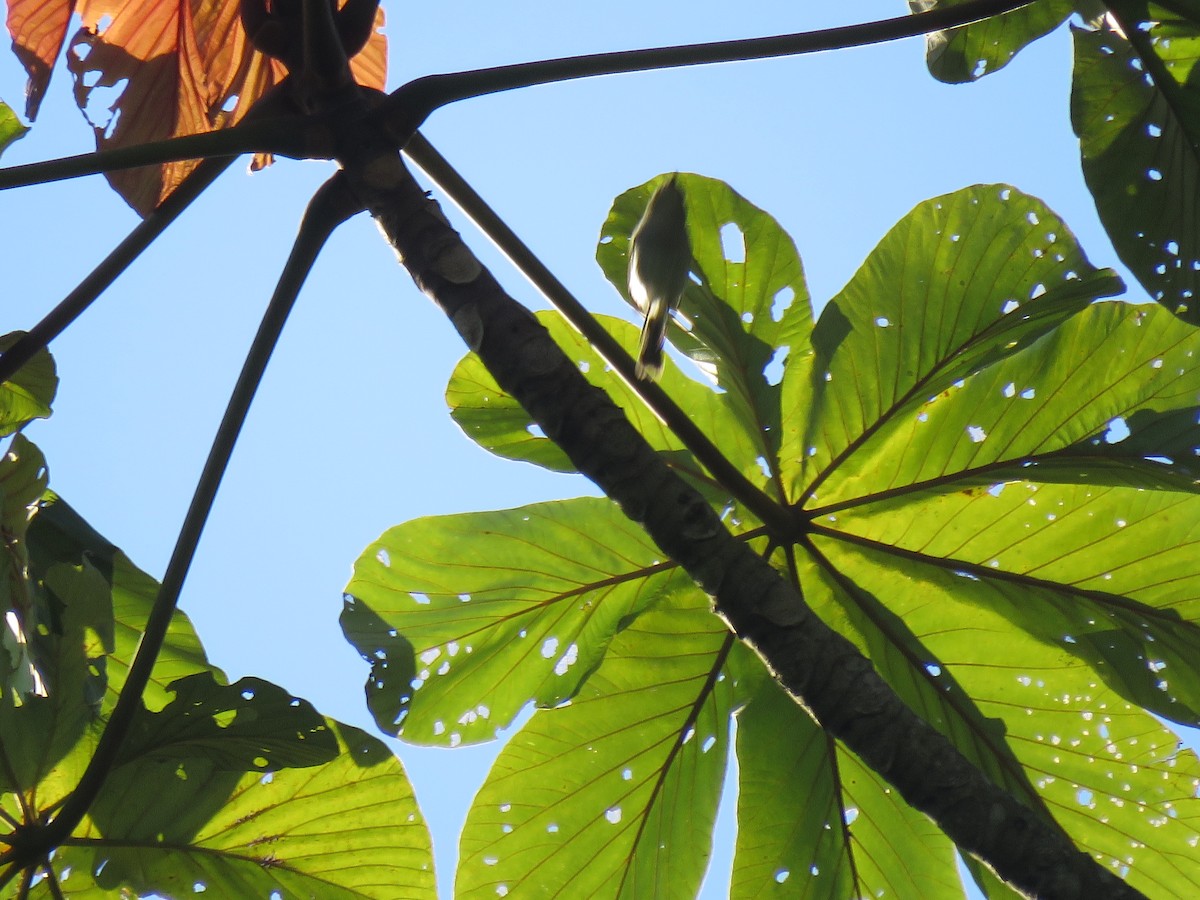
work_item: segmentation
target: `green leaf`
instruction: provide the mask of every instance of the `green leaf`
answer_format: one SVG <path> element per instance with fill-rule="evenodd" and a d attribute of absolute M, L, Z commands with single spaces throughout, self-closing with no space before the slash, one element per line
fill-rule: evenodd
<path fill-rule="evenodd" d="M 0 457 L 0 533 L 4 538 L 0 550 L 0 610 L 15 613 L 13 623 L 3 629 L 4 641 L 0 646 L 0 654 L 19 652 L 29 664 L 27 639 L 37 631 L 38 619 L 31 588 L 27 580 L 28 555 L 26 540 L 28 526 L 46 486 L 48 476 L 43 456 L 36 446 L 21 435 L 16 435 Z M 33 687 L 28 683 L 26 663 L 18 666 L 11 657 L 3 670 L 0 685 L 5 692 L 13 688 L 24 695 Z M 11 678 L 17 679 L 23 683 L 19 687 Z"/>
<path fill-rule="evenodd" d="M 582 498 L 567 502 L 540 504 L 509 511 L 420 519 L 390 530 L 360 557 L 347 590 L 342 626 L 347 638 L 372 665 L 367 700 L 380 728 L 412 742 L 454 745 L 492 739 L 530 701 L 550 707 L 568 700 L 600 661 L 612 636 L 626 619 L 673 592 L 694 589 L 676 567 L 662 561 L 660 550 L 608 500 Z"/>
<path fill-rule="evenodd" d="M 753 435 L 758 455 L 768 462 L 776 458 L 779 438 L 778 366 L 792 349 L 802 355 L 813 325 L 811 303 L 795 245 L 776 220 L 719 181 L 692 174 L 678 174 L 675 180 L 685 194 L 689 232 L 695 264 L 693 282 L 686 289 L 679 308 L 685 327 L 668 327 L 668 339 L 701 366 L 730 395 L 728 403 L 746 433 Z M 602 230 L 596 258 L 607 277 L 629 303 L 626 273 L 630 236 L 661 177 L 617 197 Z"/>
<path fill-rule="evenodd" d="M 333 735 L 328 731 L 325 721 L 308 702 L 293 697 L 274 684 L 254 678 L 244 678 L 231 685 L 217 683 L 209 672 L 183 677 L 168 686 L 175 698 L 159 712 L 146 712 L 133 723 L 121 751 L 122 760 L 147 759 L 154 761 L 199 758 L 211 762 L 217 770 L 247 771 L 312 766 L 329 761 L 339 752 Z"/>
<path fill-rule="evenodd" d="M 1095 303 L 1042 340 L 900 415 L 892 415 L 827 477 L 816 512 L 834 511 L 850 498 L 986 488 L 1016 479 L 1148 487 L 1200 491 L 1193 468 L 1200 434 L 1195 403 L 1200 394 L 1200 369 L 1194 362 L 1199 349 L 1194 328 L 1152 308 L 1121 303 Z M 1129 434 L 1116 434 L 1121 425 Z"/>
<path fill-rule="evenodd" d="M 543 436 L 517 401 L 499 387 L 474 353 L 466 355 L 454 369 L 445 395 L 453 418 L 472 440 L 501 457 L 526 461 L 557 471 L 574 472 L 576 468 L 554 442 Z M 547 327 L 556 343 L 575 361 L 590 382 L 604 389 L 621 406 L 632 423 L 655 449 L 671 454 L 673 462 L 681 473 L 692 476 L 697 486 L 705 483 L 698 463 L 660 419 L 651 412 L 630 386 L 617 377 L 587 341 L 556 312 L 539 312 L 538 319 Z M 744 427 L 727 394 L 718 394 L 684 376 L 668 359 L 659 383 L 699 427 L 709 433 L 722 434 L 722 450 L 748 475 L 761 480 L 762 470 L 758 463 L 757 432 Z M 638 346 L 638 328 L 625 321 L 607 316 L 595 317 L 631 355 Z"/>
<path fill-rule="evenodd" d="M 907 570 L 909 561 L 930 565 L 963 578 L 962 592 L 975 592 L 977 580 L 997 594 L 992 599 L 1020 628 L 1094 664 L 1098 676 L 1129 698 L 1165 717 L 1194 726 L 1200 723 L 1200 674 L 1193 663 L 1200 649 L 1199 575 L 1195 566 L 1195 539 L 1188 524 L 1200 513 L 1200 496 L 1081 485 L 1017 483 L 992 491 L 976 490 L 884 501 L 837 515 L 837 534 L 896 557 L 887 564 Z"/>
<path fill-rule="evenodd" d="M 769 553 L 819 617 L 858 645 L 901 698 L 990 778 L 1038 814 L 1061 824 L 1084 850 L 1154 896 L 1200 894 L 1200 762 L 1153 715 L 1200 723 L 1200 579 L 1194 560 L 1200 518 L 1200 333 L 1157 306 L 1095 301 L 1121 287 L 1113 273 L 1092 267 L 1064 224 L 1042 203 L 1005 186 L 977 186 L 920 204 L 883 239 L 851 281 L 825 308 L 805 347 L 800 328 L 757 331 L 735 313 L 699 316 L 701 325 L 757 360 L 778 359 L 788 342 L 782 383 L 761 389 L 742 353 L 707 353 L 740 427 L 710 436 L 741 465 L 757 450 L 791 499 L 776 521 L 795 521 L 794 531 L 770 535 L 717 488 L 707 494 L 757 552 Z M 372 664 L 377 705 L 389 727 L 410 703 L 419 740 L 489 736 L 528 701 L 563 708 L 537 713 L 503 753 L 466 825 L 459 889 L 468 894 L 546 886 L 573 894 L 655 892 L 639 879 L 666 864 L 604 818 L 618 760 L 641 759 L 646 740 L 668 730 L 657 703 L 677 712 L 710 702 L 702 653 L 676 678 L 679 640 L 628 647 L 699 594 L 602 500 L 548 506 L 545 521 L 519 527 L 509 518 L 529 511 L 438 520 L 398 530 L 366 554 L 351 588 L 346 629 Z M 732 647 L 721 673 L 736 685 L 740 808 L 734 896 L 962 896 L 950 842 L 848 753 L 822 735 L 743 648 Z M 545 674 L 562 656 L 527 649 L 559 633 L 569 633 L 578 667 L 564 686 Z M 636 657 L 645 674 L 636 707 L 625 707 L 603 678 Z M 473 404 L 484 420 L 498 424 L 490 440 L 518 448 L 528 419 L 486 419 L 494 394 Z M 720 247 L 723 217 L 690 215 L 691 238 L 697 247 Z M 615 226 L 599 256 L 619 273 L 621 228 Z M 686 461 L 686 451 L 645 425 L 659 451 Z M 1009 891 L 975 865 L 974 876 L 991 896 Z M 707 846 L 708 831 L 656 843 Z"/>
<path fill-rule="evenodd" d="M 776 683 L 766 679 L 748 705 L 737 714 L 738 824 L 731 898 L 832 898 L 858 896 L 962 897 L 953 846 L 933 823 L 907 805 L 884 781 L 826 734 Z"/>
<path fill-rule="evenodd" d="M 94 611 L 97 645 L 105 656 L 102 713 L 107 715 L 120 692 L 158 591 L 158 583 L 135 565 L 117 548 L 100 535 L 64 501 L 50 493 L 30 526 L 31 573 L 35 581 L 44 583 L 51 600 L 60 604 L 84 603 Z M 210 665 L 187 615 L 176 610 L 142 700 L 150 710 L 159 710 L 174 698 L 169 686 L 179 678 L 202 672 L 220 672 Z"/>
<path fill-rule="evenodd" d="M 1200 347 L 1195 330 L 1158 310 L 1107 302 L 1089 307 L 1049 336 L 923 406 L 919 413 L 894 420 L 876 442 L 866 441 L 860 460 L 846 459 L 810 512 L 819 527 L 852 534 L 955 571 L 973 572 L 980 578 L 1009 578 L 1015 591 L 1046 590 L 1054 595 L 1037 613 L 1019 618 L 1020 626 L 1049 640 L 1079 639 L 1070 650 L 1095 662 L 1102 677 L 1142 705 L 1177 721 L 1200 724 L 1200 683 L 1187 660 L 1196 658 L 1200 607 L 1179 601 L 1196 576 L 1180 520 L 1200 499 L 1189 461 L 1200 441 L 1194 404 L 1200 385 L 1194 359 Z M 1121 441 L 1108 436 L 1111 421 L 1131 422 L 1131 434 Z M 1151 662 L 1172 667 L 1171 690 L 1165 692 Z"/>
<path fill-rule="evenodd" d="M 147 895 L 179 896 L 205 890 L 222 897 L 281 895 L 390 900 L 435 896 L 429 836 L 400 763 L 380 741 L 320 716 L 309 704 L 266 682 L 248 677 L 231 686 L 207 661 L 186 617 L 176 612 L 144 696 L 147 704 L 135 717 L 115 763 L 87 816 L 52 857 L 55 881 L 73 898 Z M 56 497 L 47 493 L 29 523 L 26 589 L 42 622 L 30 641 L 46 685 L 42 694 L 23 698 L 8 690 L 0 700 L 0 801 L 9 823 L 43 819 L 77 786 L 121 687 L 159 586 Z M 41 469 L 40 461 L 17 435 L 8 463 Z M 20 497 L 41 495 L 45 478 L 35 474 Z M 30 893 L 41 898 L 58 896 L 44 879 Z"/>
<path fill-rule="evenodd" d="M 880 673 L 907 704 L 938 729 L 970 760 L 994 781 L 1027 806 L 1049 818 L 1028 779 L 1005 742 L 1006 729 L 1003 720 L 989 718 L 957 680 L 936 664 L 937 656 L 912 629 L 909 620 L 895 611 L 911 601 L 906 593 L 902 598 L 893 597 L 896 588 L 887 579 L 894 574 L 886 565 L 880 573 L 868 572 L 875 580 L 859 576 L 858 557 L 832 557 L 841 546 L 815 539 L 798 564 L 800 577 L 812 606 L 827 621 L 836 622 L 839 631 L 853 641 L 873 662 Z M 889 590 L 877 586 L 882 582 Z"/>
<path fill-rule="evenodd" d="M 734 639 L 708 610 L 693 607 L 649 611 L 613 639 L 608 655 L 577 696 L 561 709 L 539 711 L 505 747 L 477 796 L 463 829 L 455 895 L 464 897 L 527 896 L 532 895 L 693 898 L 704 874 L 726 762 L 729 722 L 737 685 L 721 671 Z"/>
<path fill-rule="evenodd" d="M 63 885 L 72 898 L 110 897 L 117 889 L 176 897 L 203 891 L 218 897 L 318 897 L 333 900 L 405 900 L 436 897 L 429 835 L 401 764 L 381 742 L 356 729 L 328 720 L 326 734 L 337 738 L 336 756 L 321 764 L 269 773 L 228 771 L 209 751 L 199 756 L 149 758 L 115 769 L 97 804 L 96 813 L 55 856 L 56 869 L 71 870 Z"/>
<path fill-rule="evenodd" d="M 0 700 L 0 751 L 9 764 L 0 778 L 0 791 L 20 791 L 28 800 L 49 808 L 73 790 L 89 760 L 102 725 L 115 703 L 157 591 L 157 583 L 130 563 L 122 553 L 87 525 L 66 503 L 48 492 L 29 522 L 27 535 L 28 565 L 21 587 L 29 601 L 29 650 L 45 687 L 41 695 L 20 698 L 7 690 Z M 153 709 L 161 709 L 172 696 L 167 686 L 177 678 L 201 672 L 216 673 L 205 660 L 202 648 L 185 616 L 177 611 L 143 698 Z M 29 493 L 44 491 L 44 476 Z"/>
<path fill-rule="evenodd" d="M 0 155 L 10 145 L 21 138 L 28 132 L 29 128 L 22 124 L 16 113 L 5 103 L 0 99 Z"/>
<path fill-rule="evenodd" d="M 1190 16 L 1179 15 L 1158 4 L 1112 2 L 1123 31 L 1107 25 L 1096 30 L 1074 28 L 1075 72 L 1071 104 L 1073 125 L 1080 142 L 1084 175 L 1103 223 L 1121 259 L 1153 298 L 1194 324 L 1200 322 L 1200 307 L 1192 299 L 1200 286 L 1200 214 L 1192 201 L 1200 181 L 1200 98 L 1194 88 L 1194 66 L 1200 51 L 1200 25 L 1195 12 Z"/>
<path fill-rule="evenodd" d="M 1046 334 L 1098 297 L 1117 293 L 1122 283 L 1111 271 L 1092 268 L 1063 222 L 1039 201 L 1004 185 L 973 187 L 921 203 L 888 233 L 845 288 L 827 305 L 813 334 L 814 354 L 794 357 L 787 367 L 782 394 L 785 417 L 781 465 L 794 497 L 806 498 L 820 491 L 825 502 L 825 482 L 880 430 L 925 404 L 968 376 L 1011 355 Z M 870 455 L 869 464 L 884 462 Z"/>
<path fill-rule="evenodd" d="M 0 663 L 4 663 L 0 687 L 0 755 L 7 763 L 0 768 L 0 791 L 30 790 L 52 764 L 66 755 L 83 732 L 92 714 L 85 688 L 94 681 L 84 649 L 89 626 L 103 628 L 103 619 L 98 623 L 80 606 L 51 610 L 29 577 L 30 559 L 29 523 L 35 516 L 48 479 L 44 459 L 37 447 L 19 434 L 13 437 L 0 461 L 0 533 L 5 537 L 0 552 L 0 609 L 5 614 L 0 633 Z"/>
<path fill-rule="evenodd" d="M 974 81 L 1007 65 L 1023 47 L 1057 28 L 1074 11 L 1075 3 L 1070 0 L 1044 0 L 999 16 L 993 16 L 967 26 L 929 33 L 926 38 L 926 60 L 930 73 L 939 80 L 950 84 Z M 960 6 L 969 0 L 908 0 L 912 13 L 926 12 L 933 9 Z"/>
<path fill-rule="evenodd" d="M 50 405 L 55 395 L 58 381 L 53 360 L 47 350 L 42 349 L 9 380 L 0 385 L 0 437 L 13 433 L 34 419 L 48 417 L 51 412 Z M 12 332 L 0 337 L 0 353 L 6 352 L 25 332 Z"/>
<path fill-rule="evenodd" d="M 1027 633 L 1024 627 L 1042 617 L 1054 619 L 1058 611 L 1048 593 L 977 573 L 904 559 L 895 550 L 853 545 L 842 536 L 832 534 L 817 541 L 825 565 L 862 595 L 876 596 L 890 612 L 874 640 L 893 645 L 893 650 L 872 652 L 872 658 L 902 695 L 945 696 L 937 710 L 927 705 L 922 713 L 970 757 L 992 757 L 985 770 L 1002 784 L 1017 779 L 1037 790 L 1031 804 L 1049 811 L 1083 850 L 1118 868 L 1130 882 L 1152 896 L 1193 896 L 1200 887 L 1200 860 L 1193 851 L 1200 834 L 1200 805 L 1195 798 L 1200 759 L 1155 719 L 1100 682 L 1104 669 L 1088 659 L 1083 632 L 1053 640 Z M 858 600 L 845 593 L 833 602 L 844 603 L 847 617 L 868 621 Z M 929 511 L 914 510 L 910 522 L 924 522 Z M 901 620 L 907 637 L 897 641 L 894 623 Z M 980 721 L 993 723 L 991 729 L 980 729 Z"/>

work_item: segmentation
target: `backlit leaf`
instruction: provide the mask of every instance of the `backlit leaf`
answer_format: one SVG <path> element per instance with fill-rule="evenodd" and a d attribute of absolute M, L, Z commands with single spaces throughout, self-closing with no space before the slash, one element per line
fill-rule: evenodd
<path fill-rule="evenodd" d="M 380 741 L 319 715 L 310 705 L 266 681 L 247 677 L 232 685 L 208 664 L 186 617 L 176 611 L 140 708 L 89 813 L 52 856 L 50 879 L 41 868 L 29 897 L 183 896 L 206 891 L 219 897 L 273 896 L 395 900 L 435 897 L 429 836 L 400 763 Z M 46 689 L 26 698 L 7 688 L 0 700 L 0 795 L 0 841 L 12 843 L 11 824 L 45 820 L 77 785 L 121 689 L 159 587 L 53 494 L 46 494 L 27 528 L 28 560 L 23 589 L 39 618 L 29 641 Z M 0 478 L 0 494 L 17 513 L 27 515 L 31 497 L 43 496 L 44 478 L 35 465 L 32 479 Z M 18 435 L 8 466 L 40 464 L 40 459 Z"/>
<path fill-rule="evenodd" d="M 1097 29 L 1074 29 L 1075 69 L 1071 106 L 1073 127 L 1080 140 L 1083 171 L 1103 223 L 1121 259 L 1153 298 L 1193 323 L 1200 322 L 1200 308 L 1193 298 L 1200 286 L 1200 213 L 1196 201 L 1200 185 L 1200 102 L 1193 87 L 1196 60 L 1200 51 L 1200 5 L 1187 3 L 1164 6 L 1142 2 L 1112 2 L 1113 13 Z"/>
<path fill-rule="evenodd" d="M 683 190 L 695 268 L 680 304 L 680 323 L 668 328 L 668 340 L 688 356 L 727 393 L 729 410 L 742 421 L 738 431 L 752 436 L 755 455 L 769 464 L 776 458 L 779 441 L 779 377 L 786 357 L 805 354 L 812 325 L 812 308 L 799 257 L 791 239 L 775 219 L 717 180 L 684 173 L 676 175 L 676 184 Z M 602 230 L 596 258 L 607 278 L 628 301 L 626 274 L 630 236 L 658 182 L 649 182 L 617 197 Z"/>
<path fill-rule="evenodd" d="M 613 639 L 608 655 L 569 706 L 539 713 L 505 746 L 477 797 L 463 829 L 455 894 L 465 897 L 525 896 L 529 895 L 694 898 L 709 856 L 712 828 L 726 764 L 729 720 L 737 685 L 722 669 L 734 641 L 718 619 L 702 608 L 683 608 L 649 611 Z"/>
<path fill-rule="evenodd" d="M 34 419 L 49 417 L 58 382 L 54 362 L 47 350 L 42 349 L 9 380 L 0 385 L 0 437 L 10 434 Z M 6 352 L 25 332 L 13 332 L 0 337 L 0 353 Z"/>
<path fill-rule="evenodd" d="M 1002 185 L 974 187 L 921 203 L 883 238 L 848 284 L 826 307 L 813 333 L 814 354 L 793 356 L 783 384 L 784 436 L 781 465 L 793 496 L 804 500 L 816 493 L 827 503 L 827 483 L 876 433 L 898 419 L 919 416 L 921 408 L 968 376 L 1030 345 L 1095 299 L 1120 291 L 1121 281 L 1108 270 L 1097 270 L 1088 262 L 1063 222 L 1039 201 Z"/>
<path fill-rule="evenodd" d="M 775 683 L 766 679 L 747 707 L 737 714 L 737 755 L 740 776 L 738 798 L 738 826 L 731 898 L 839 898 L 857 896 L 962 897 L 953 846 L 932 822 L 906 805 L 878 776 L 835 742 Z"/>
<path fill-rule="evenodd" d="M 251 48 L 240 20 L 238 0 L 9 0 L 8 25 L 15 49 L 30 76 L 27 115 L 32 120 L 63 45 L 72 11 L 82 18 L 82 28 L 70 39 L 66 62 L 74 77 L 76 101 L 93 126 L 98 148 L 125 147 L 170 137 L 220 129 L 238 122 L 258 98 L 283 78 L 283 66 Z M 109 181 L 135 210 L 146 215 L 180 183 L 196 162 L 183 162 L 108 174 Z M 351 64 L 359 83 L 381 90 L 385 83 L 386 49 L 379 11 L 374 36 Z"/>
<path fill-rule="evenodd" d="M 920 204 L 887 235 L 812 327 L 725 312 L 705 317 L 676 345 L 715 367 L 719 399 L 742 427 L 710 432 L 745 469 L 748 452 L 769 453 L 761 469 L 780 474 L 795 532 L 771 534 L 715 489 L 710 494 L 734 530 L 772 558 L 821 619 L 858 645 L 901 699 L 997 784 L 1151 896 L 1190 896 L 1200 890 L 1200 763 L 1156 717 L 1200 723 L 1200 569 L 1195 565 L 1200 504 L 1200 333 L 1156 306 L 1096 301 L 1121 290 L 1119 278 L 1090 264 L 1064 223 L 1036 199 L 996 184 L 970 188 Z M 677 639 L 661 647 L 638 630 L 662 632 L 680 607 L 703 602 L 683 578 L 624 551 L 633 564 L 600 564 L 590 588 L 576 570 L 635 536 L 611 507 L 572 502 L 534 507 L 548 523 L 570 514 L 573 535 L 530 527 L 518 551 L 496 540 L 488 513 L 401 526 L 404 544 L 381 542 L 359 562 L 347 630 L 374 667 L 371 690 L 415 691 L 412 709 L 462 740 L 463 711 L 518 684 L 488 735 L 530 699 L 543 707 L 503 752 L 467 821 L 458 887 L 471 895 L 538 889 L 586 894 L 653 893 L 641 873 L 677 865 L 675 843 L 706 847 L 707 831 L 661 839 L 647 858 L 637 836 L 616 828 L 631 806 L 613 801 L 619 776 L 640 786 L 641 768 L 609 760 L 638 760 L 665 726 L 658 699 L 679 711 L 709 702 L 712 681 L 671 674 L 691 645 Z M 963 896 L 952 847 L 938 829 L 817 727 L 769 678 L 761 663 L 734 643 L 719 673 L 735 685 L 725 722 L 738 706 L 739 820 L 732 895 L 739 897 Z M 546 607 L 558 607 L 610 579 L 628 596 L 646 591 L 647 603 L 600 599 L 577 654 L 590 660 L 564 690 L 540 693 L 549 663 L 526 652 L 512 620 L 529 612 L 511 600 L 442 633 L 442 610 L 498 560 L 519 571 L 502 590 L 545 584 Z M 463 365 L 456 375 L 457 411 L 483 446 L 548 465 L 523 414 Z M 638 211 L 636 191 L 617 200 L 598 253 L 611 277 Z M 689 230 L 700 255 L 722 245 L 723 216 L 691 215 L 693 196 L 735 197 L 697 179 L 689 183 Z M 649 686 L 629 708 L 604 678 L 635 656 Z M 662 427 L 635 411 L 635 420 L 660 452 L 687 459 Z M 503 645 L 505 666 L 462 663 L 468 632 L 470 646 Z M 590 379 L 616 393 L 624 388 L 567 339 Z M 761 379 L 760 361 L 778 359 L 789 341 L 780 384 Z M 974 863 L 973 878 L 998 898 L 1012 893 Z M 427 552 L 415 578 L 392 550 Z M 690 855 L 676 880 L 690 896 L 695 860 Z M 420 647 L 429 649 L 428 675 L 413 682 Z M 706 423 L 715 401 L 687 396 Z M 648 807 L 630 784 L 634 813 L 649 822 Z M 766 227 L 767 256 L 788 244 Z M 668 368 L 663 387 L 693 393 Z M 695 814 L 706 824 L 707 779 Z"/>
<path fill-rule="evenodd" d="M 1007 65 L 1023 47 L 1058 27 L 1073 11 L 1077 4 L 1071 0 L 1044 0 L 1007 13 L 954 29 L 932 32 L 926 36 L 926 61 L 931 74 L 942 82 L 955 83 L 974 81 Z M 962 5 L 968 0 L 909 0 L 909 8 L 915 13 Z"/>
<path fill-rule="evenodd" d="M 97 805 L 96 817 L 85 821 L 69 844 L 56 854 L 55 865 L 70 872 L 62 882 L 72 898 L 112 897 L 117 888 L 174 897 L 204 892 L 219 897 L 319 897 L 334 900 L 418 900 L 435 897 L 429 835 L 401 764 L 381 742 L 354 728 L 328 720 L 328 734 L 336 737 L 336 756 L 322 764 L 270 772 L 241 773 L 225 769 L 203 756 L 117 767 Z"/>
<path fill-rule="evenodd" d="M 29 131 L 28 127 L 22 124 L 16 114 L 7 104 L 0 100 L 0 155 L 10 145 L 24 136 Z"/>
<path fill-rule="evenodd" d="M 466 434 L 489 451 L 503 457 L 531 462 L 555 471 L 574 472 L 574 466 L 557 445 L 540 433 L 519 403 L 500 388 L 475 354 L 469 354 L 460 361 L 452 375 L 445 395 L 453 418 Z M 555 312 L 539 312 L 538 317 L 557 343 L 592 383 L 605 389 L 655 450 L 670 454 L 675 468 L 701 486 L 701 467 L 679 440 L 646 406 L 628 384 L 613 378 L 606 363 L 577 331 Z M 757 429 L 747 428 L 739 411 L 743 408 L 726 395 L 715 393 L 685 376 L 668 357 L 659 384 L 704 432 L 722 435 L 722 452 L 751 478 L 760 479 L 763 474 L 756 458 L 760 451 Z M 636 354 L 639 329 L 623 320 L 605 316 L 595 317 L 629 353 Z"/>
<path fill-rule="evenodd" d="M 412 742 L 455 745 L 492 739 L 529 701 L 551 707 L 573 697 L 586 675 L 596 667 L 623 620 L 674 591 L 690 588 L 690 582 L 668 563 L 647 536 L 608 500 L 582 498 L 565 503 L 544 504 L 490 513 L 421 519 L 393 528 L 359 558 L 347 592 L 341 627 L 373 669 L 367 697 L 380 728 Z"/>

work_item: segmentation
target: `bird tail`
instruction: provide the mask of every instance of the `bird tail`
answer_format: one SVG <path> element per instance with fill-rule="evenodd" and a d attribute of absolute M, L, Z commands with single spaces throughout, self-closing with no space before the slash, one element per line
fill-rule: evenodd
<path fill-rule="evenodd" d="M 647 314 L 641 333 L 638 355 L 635 370 L 636 377 L 642 380 L 657 381 L 663 371 L 663 348 L 669 315 L 669 309 L 666 303 L 659 301 L 651 301 L 651 307 Z"/>

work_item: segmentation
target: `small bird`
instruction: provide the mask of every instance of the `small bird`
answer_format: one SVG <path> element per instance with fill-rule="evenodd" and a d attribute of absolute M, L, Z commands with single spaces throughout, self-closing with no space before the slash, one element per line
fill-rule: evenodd
<path fill-rule="evenodd" d="M 628 267 L 628 287 L 630 297 L 646 317 L 641 335 L 636 370 L 637 378 L 656 381 L 663 369 L 663 346 L 670 313 L 678 306 L 686 285 L 693 258 L 686 225 L 686 211 L 684 197 L 673 173 L 652 195 L 641 218 L 631 233 Z"/>

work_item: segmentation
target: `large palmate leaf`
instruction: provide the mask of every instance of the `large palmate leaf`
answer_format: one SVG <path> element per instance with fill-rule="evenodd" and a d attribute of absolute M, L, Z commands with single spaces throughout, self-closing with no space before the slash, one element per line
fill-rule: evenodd
<path fill-rule="evenodd" d="M 979 186 L 920 204 L 888 233 L 844 289 L 827 306 L 812 334 L 813 353 L 791 357 L 782 387 L 785 426 L 780 457 L 781 474 L 792 498 L 804 501 L 819 493 L 826 504 L 830 500 L 827 480 L 840 474 L 881 430 L 919 420 L 923 406 L 971 374 L 1026 348 L 1098 297 L 1118 292 L 1122 284 L 1112 273 L 1092 268 L 1060 219 L 1037 200 L 1002 186 Z M 889 464 L 870 455 L 871 465 Z"/>
<path fill-rule="evenodd" d="M 978 186 L 920 204 L 889 233 L 812 327 L 755 315 L 704 312 L 671 339 L 724 387 L 711 395 L 668 365 L 663 382 L 746 474 L 789 506 L 795 531 L 770 533 L 740 508 L 726 521 L 779 565 L 822 619 L 857 644 L 900 697 L 992 780 L 1152 897 L 1190 896 L 1200 891 L 1200 761 L 1154 716 L 1200 724 L 1200 570 L 1194 543 L 1200 533 L 1200 333 L 1159 307 L 1096 301 L 1121 289 L 1115 274 L 1091 266 L 1063 222 L 1036 199 L 999 185 Z M 391 698 L 381 710 L 406 739 L 452 743 L 488 736 L 529 700 L 543 707 L 503 751 L 467 820 L 458 887 L 469 895 L 519 890 L 645 894 L 654 865 L 677 874 L 666 893 L 690 896 L 709 835 L 711 773 L 698 780 L 689 815 L 701 825 L 685 834 L 661 823 L 684 816 L 672 788 L 676 756 L 705 733 L 719 749 L 731 716 L 738 715 L 739 815 L 733 897 L 962 896 L 952 847 L 943 834 L 819 727 L 773 683 L 759 660 L 731 641 L 698 592 L 606 502 L 578 500 L 520 510 L 414 522 L 389 532 L 359 560 L 342 624 L 372 666 L 370 696 Z M 457 369 L 449 396 L 465 432 L 501 455 L 569 468 L 469 357 Z M 713 275 L 726 218 L 706 213 L 706 198 L 737 196 L 697 176 L 683 176 L 699 276 L 688 297 L 720 305 Z M 621 253 L 649 185 L 619 197 L 598 253 L 612 281 L 622 288 Z M 630 404 L 629 392 L 550 317 L 546 320 L 591 379 Z M 688 453 L 656 420 L 633 411 L 649 442 L 688 472 Z M 989 896 L 1012 896 L 984 867 L 968 866 Z M 779 384 L 762 379 L 762 362 L 781 355 L 789 347 Z M 789 245 L 773 227 L 762 230 L 768 257 Z M 709 485 L 708 496 L 725 511 L 737 488 Z M 659 793 L 645 792 L 646 765 L 661 774 Z M 712 717 L 679 736 L 687 711 Z M 634 330 L 608 325 L 629 346 Z M 763 258 L 748 239 L 746 260 Z"/>
<path fill-rule="evenodd" d="M 180 896 L 207 890 L 218 896 L 309 896 L 401 900 L 435 896 L 429 836 L 401 765 L 380 741 L 321 716 L 309 704 L 266 682 L 248 677 L 232 685 L 208 663 L 187 618 L 176 612 L 143 698 L 114 764 L 86 816 L 39 874 L 29 897 Z M 22 598 L 20 624 L 28 623 L 27 656 L 38 677 L 35 690 L 21 690 L 11 677 L 0 700 L 0 804 L 5 816 L 0 839 L 10 845 L 12 823 L 30 824 L 57 810 L 79 783 L 123 685 L 159 587 L 53 494 L 44 494 L 45 474 L 39 453 L 19 435 L 0 469 L 5 529 L 22 538 L 5 547 L 26 550 L 23 567 L 12 565 L 2 587 L 7 606 Z"/>
<path fill-rule="evenodd" d="M 1200 285 L 1200 112 L 1195 63 L 1200 45 L 1200 4 L 1189 2 L 1162 4 L 1122 0 L 1108 3 L 1111 11 L 1096 29 L 1074 29 L 1075 73 L 1072 94 L 1072 122 L 1080 141 L 1084 174 L 1101 218 L 1118 254 L 1153 298 L 1193 323 L 1200 322 L 1200 307 L 1193 298 Z"/>
<path fill-rule="evenodd" d="M 258 98 L 285 76 L 283 66 L 251 48 L 241 22 L 237 0 L 9 0 L 8 25 L 15 51 L 30 75 L 26 116 L 34 118 L 66 36 L 72 12 L 82 17 L 82 27 L 71 40 L 67 58 L 75 80 L 76 100 L 93 125 L 98 148 L 121 147 L 222 128 L 239 121 Z M 109 173 L 108 179 L 134 209 L 145 215 L 173 190 L 197 163 L 180 161 L 155 168 Z M 385 84 L 386 48 L 379 11 L 374 36 L 352 63 L 357 80 L 379 90 Z"/>
<path fill-rule="evenodd" d="M 820 898 L 874 896 L 938 898 L 962 896 L 961 885 L 953 866 L 953 845 L 927 818 L 912 809 L 874 773 L 822 731 L 804 711 L 774 683 L 764 678 L 747 706 L 737 714 L 737 755 L 739 770 L 738 825 L 732 895 L 737 897 Z"/>
<path fill-rule="evenodd" d="M 1042 0 L 1003 15 L 990 17 L 979 22 L 946 31 L 932 32 L 926 36 L 926 60 L 930 73 L 941 81 L 955 83 L 973 81 L 1002 68 L 1025 46 L 1056 28 L 1081 4 L 1071 0 Z M 926 12 L 936 8 L 962 5 L 968 0 L 909 0 L 909 7 L 915 13 Z"/>

